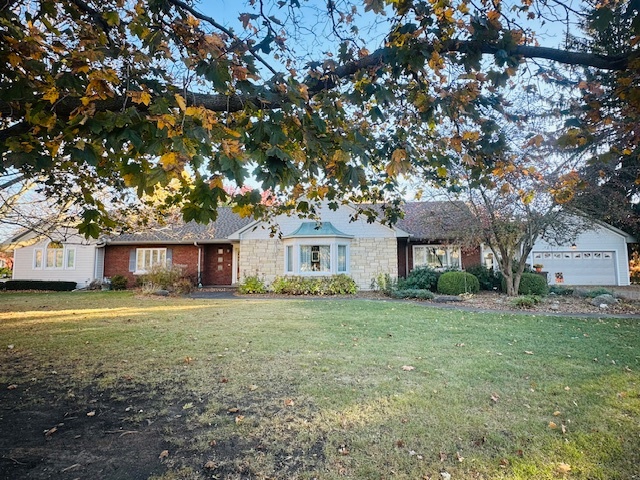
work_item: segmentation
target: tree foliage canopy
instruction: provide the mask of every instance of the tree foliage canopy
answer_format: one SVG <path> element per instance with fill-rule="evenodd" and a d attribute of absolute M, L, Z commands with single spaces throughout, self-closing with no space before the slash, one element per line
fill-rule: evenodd
<path fill-rule="evenodd" d="M 311 208 L 306 199 L 388 201 L 398 189 L 397 179 L 417 166 L 436 179 L 447 175 L 452 163 L 466 163 L 476 177 L 494 167 L 491 153 L 504 147 L 496 116 L 519 121 L 506 92 L 527 77 L 569 83 L 562 66 L 578 66 L 610 76 L 613 90 L 637 116 L 640 93 L 638 82 L 639 1 L 566 4 L 558 0 L 523 0 L 519 2 L 456 0 L 334 0 L 320 8 L 316 2 L 300 0 L 251 0 L 235 29 L 225 25 L 224 15 L 209 14 L 195 3 L 178 0 L 7 0 L 0 9 L 0 134 L 1 174 L 38 178 L 48 194 L 83 206 L 82 232 L 95 236 L 109 221 L 109 208 L 96 193 L 107 191 L 115 199 L 128 188 L 147 195 L 156 187 L 177 179 L 181 186 L 167 201 L 181 206 L 184 219 L 205 222 L 214 217 L 218 203 L 232 201 L 241 214 L 260 214 L 260 192 L 243 190 L 229 198 L 224 182 L 242 186 L 250 177 L 282 199 L 279 205 L 304 212 Z M 569 19 L 584 21 L 599 32 L 607 29 L 618 8 L 630 25 L 629 43 L 610 50 L 538 46 L 534 30 L 542 21 L 572 28 Z M 478 162 L 467 152 L 480 152 L 487 161 Z"/>

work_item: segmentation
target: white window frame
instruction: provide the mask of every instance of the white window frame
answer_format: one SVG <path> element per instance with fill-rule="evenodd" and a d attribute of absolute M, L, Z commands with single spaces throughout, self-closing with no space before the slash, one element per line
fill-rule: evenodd
<path fill-rule="evenodd" d="M 63 270 L 65 267 L 65 245 L 61 242 L 55 241 L 51 241 L 45 246 L 43 254 L 43 260 L 44 268 L 48 270 Z M 49 252 L 54 253 L 53 261 L 53 265 L 49 265 Z M 60 244 L 62 248 L 50 248 L 52 243 Z M 60 266 L 57 266 L 58 256 L 60 261 Z"/>
<path fill-rule="evenodd" d="M 285 275 L 314 276 L 324 276 L 342 274 L 349 274 L 350 270 L 350 243 L 344 239 L 328 238 L 324 237 L 322 238 L 295 239 L 285 240 L 284 251 L 284 265 L 283 270 Z M 314 247 L 312 246 L 329 247 L 329 269 L 322 271 L 302 270 L 301 259 L 301 252 L 303 247 Z M 339 247 L 345 247 L 345 269 L 341 271 L 339 263 Z"/>
<path fill-rule="evenodd" d="M 413 245 L 413 268 L 428 267 L 438 270 L 444 270 L 456 268 L 461 270 L 462 266 L 461 249 L 459 246 L 445 245 L 425 244 L 427 245 Z M 427 260 L 426 253 L 426 249 L 441 250 L 445 252 L 441 255 L 437 255 L 445 258 L 442 266 L 430 265 Z M 455 257 L 457 261 L 457 265 L 453 265 L 451 261 Z M 425 251 L 425 253 L 420 254 L 420 259 L 417 253 L 419 251 Z"/>
<path fill-rule="evenodd" d="M 44 266 L 44 252 L 42 248 L 35 248 L 33 254 L 33 269 L 41 270 Z M 38 260 L 38 255 L 39 257 L 39 263 Z"/>
<path fill-rule="evenodd" d="M 167 263 L 167 248 L 156 248 L 146 247 L 144 248 L 136 248 L 136 259 L 134 275 L 140 275 L 148 273 L 149 269 L 157 265 L 161 266 L 166 267 Z M 144 264 L 141 266 L 144 268 L 139 268 L 140 262 L 140 258 L 141 254 L 145 256 L 145 252 L 149 252 L 150 256 L 150 263 L 148 266 Z M 158 255 L 158 257 L 163 256 L 164 258 L 165 261 L 153 264 L 153 254 L 155 251 Z"/>
<path fill-rule="evenodd" d="M 76 248 L 70 248 L 72 247 L 68 248 L 65 248 L 64 257 L 64 269 L 69 270 L 75 270 L 76 261 L 77 257 L 76 252 Z M 71 255 L 72 255 L 72 259 L 73 261 L 71 265 L 69 264 L 69 260 Z"/>

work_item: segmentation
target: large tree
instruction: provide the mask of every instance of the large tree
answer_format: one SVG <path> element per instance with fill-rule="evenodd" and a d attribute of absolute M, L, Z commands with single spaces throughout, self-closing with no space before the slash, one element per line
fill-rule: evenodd
<path fill-rule="evenodd" d="M 323 8 L 310 1 L 251 0 L 235 31 L 219 16 L 183 0 L 6 0 L 0 8 L 0 151 L 3 171 L 14 169 L 29 178 L 40 178 L 48 194 L 83 206 L 82 232 L 95 236 L 108 211 L 95 192 L 107 192 L 114 196 L 131 187 L 143 194 L 174 179 L 189 178 L 168 202 L 181 204 L 184 218 L 205 221 L 214 217 L 217 204 L 229 200 L 223 182 L 228 179 L 240 186 L 251 176 L 284 200 L 279 205 L 304 211 L 314 199 L 386 200 L 396 189 L 396 179 L 416 162 L 430 161 L 439 172 L 460 159 L 447 153 L 466 142 L 490 149 L 496 133 L 489 111 L 509 115 L 503 92 L 528 73 L 554 77 L 544 64 L 581 65 L 625 75 L 638 72 L 637 46 L 638 22 L 633 21 L 633 42 L 616 54 L 537 46 L 532 25 L 558 21 L 566 28 L 582 10 L 608 12 L 609 4 L 524 0 L 520 3 L 461 0 L 398 0 L 330 1 Z M 243 213 L 260 213 L 259 193 L 249 192 L 231 199 Z M 454 126 L 452 135 L 440 135 L 439 125 Z M 476 175 L 494 167 L 490 162 L 476 167 Z M 637 16 L 637 2 L 625 7 Z M 365 34 L 371 33 L 383 39 L 377 43 Z M 416 156 L 428 149 L 428 159 Z"/>

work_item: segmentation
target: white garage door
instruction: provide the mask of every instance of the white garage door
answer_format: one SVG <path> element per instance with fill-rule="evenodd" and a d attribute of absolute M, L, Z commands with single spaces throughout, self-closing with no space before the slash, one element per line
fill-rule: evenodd
<path fill-rule="evenodd" d="M 590 285 L 617 285 L 615 261 L 615 252 L 609 251 L 573 251 L 569 252 L 533 252 L 533 263 L 543 264 L 543 271 L 548 272 L 549 284 Z"/>

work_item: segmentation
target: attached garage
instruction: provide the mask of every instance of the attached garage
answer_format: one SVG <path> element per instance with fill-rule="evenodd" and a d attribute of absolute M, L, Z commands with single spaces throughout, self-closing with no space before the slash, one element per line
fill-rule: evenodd
<path fill-rule="evenodd" d="M 532 252 L 534 264 L 544 264 L 543 270 L 548 273 L 548 283 L 553 284 L 586 285 L 617 285 L 616 258 L 616 251 L 582 251 L 574 250 L 559 252 L 546 252 L 536 251 Z"/>
<path fill-rule="evenodd" d="M 542 265 L 542 271 L 547 272 L 548 284 L 619 286 L 630 285 L 628 252 L 627 243 L 635 243 L 635 238 L 616 228 L 600 222 L 594 221 L 593 227 L 577 236 L 572 244 L 566 245 L 556 245 L 540 240 L 535 245 L 529 256 L 530 265 Z"/>

